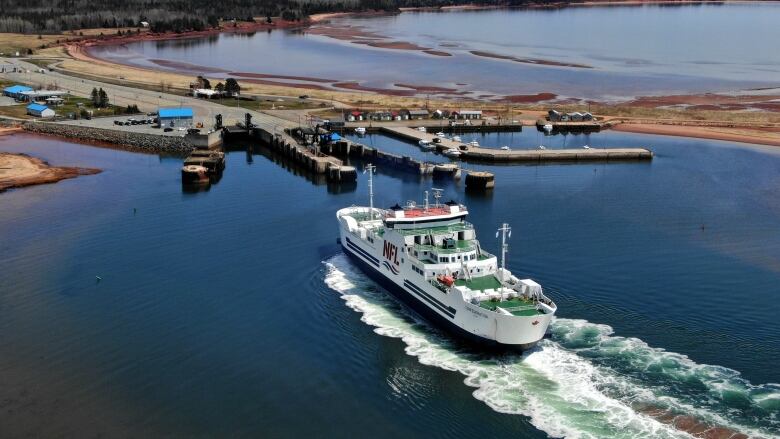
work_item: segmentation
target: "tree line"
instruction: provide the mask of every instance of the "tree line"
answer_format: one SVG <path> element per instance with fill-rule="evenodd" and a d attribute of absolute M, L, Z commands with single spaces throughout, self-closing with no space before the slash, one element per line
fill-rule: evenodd
<path fill-rule="evenodd" d="M 143 22 L 148 23 L 151 30 L 158 32 L 172 31 L 179 32 L 204 29 L 216 26 L 220 20 L 250 20 L 254 17 L 281 17 L 287 20 L 299 20 L 316 13 L 337 12 L 356 12 L 370 10 L 396 11 L 401 7 L 434 7 L 464 4 L 503 5 L 517 5 L 526 3 L 531 0 L 262 0 L 99 0 L 0 0 L 0 32 L 29 33 L 55 33 L 71 30 L 97 28 L 141 27 Z M 544 3 L 552 0 L 537 0 L 533 3 Z"/>

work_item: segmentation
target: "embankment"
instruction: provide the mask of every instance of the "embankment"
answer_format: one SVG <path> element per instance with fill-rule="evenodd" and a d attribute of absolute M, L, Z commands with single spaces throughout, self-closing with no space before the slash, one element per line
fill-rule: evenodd
<path fill-rule="evenodd" d="M 47 122 L 25 122 L 23 126 L 24 130 L 35 133 L 58 136 L 77 140 L 84 142 L 102 144 L 108 144 L 125 150 L 141 152 L 177 155 L 187 154 L 193 149 L 193 145 L 184 137 L 151 134 L 122 131 L 110 129 L 69 125 Z"/>

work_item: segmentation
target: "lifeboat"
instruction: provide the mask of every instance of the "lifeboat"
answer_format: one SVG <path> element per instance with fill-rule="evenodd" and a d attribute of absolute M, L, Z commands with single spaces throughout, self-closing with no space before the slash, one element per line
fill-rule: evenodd
<path fill-rule="evenodd" d="M 444 285 L 448 287 L 451 287 L 454 283 L 454 279 L 452 276 L 448 275 L 441 275 L 437 277 L 437 280 Z"/>

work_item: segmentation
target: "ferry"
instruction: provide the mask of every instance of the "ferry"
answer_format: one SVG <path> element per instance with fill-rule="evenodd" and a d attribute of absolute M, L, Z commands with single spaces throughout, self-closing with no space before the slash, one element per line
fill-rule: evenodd
<path fill-rule="evenodd" d="M 482 346 L 524 350 L 532 347 L 543 338 L 557 309 L 556 304 L 544 294 L 541 285 L 530 279 L 519 279 L 504 267 L 511 229 L 506 223 L 497 231 L 502 237 L 501 260 L 483 249 L 476 237 L 473 225 L 467 222 L 468 211 L 466 206 L 453 202 L 440 204 L 441 190 L 433 189 L 435 202 L 429 205 L 427 190 L 421 207 L 413 202 L 384 209 L 373 207 L 372 167 L 368 165 L 370 206 L 366 207 L 349 207 L 338 210 L 337 217 L 340 227 L 339 241 L 345 252 L 363 271 L 423 317 L 455 336 Z"/>

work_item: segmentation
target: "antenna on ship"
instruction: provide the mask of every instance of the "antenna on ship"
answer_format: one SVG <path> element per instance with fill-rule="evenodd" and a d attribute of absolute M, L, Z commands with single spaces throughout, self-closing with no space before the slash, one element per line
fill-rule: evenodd
<path fill-rule="evenodd" d="M 508 247 L 507 238 L 511 238 L 511 227 L 507 223 L 503 223 L 501 228 L 497 229 L 496 237 L 497 239 L 500 232 L 502 236 L 501 270 L 501 280 L 504 281 L 505 273 L 506 273 L 505 266 L 506 253 L 508 252 Z"/>
<path fill-rule="evenodd" d="M 440 206 L 439 201 L 442 195 L 443 189 L 433 188 L 432 187 L 433 196 L 435 200 L 435 207 L 439 207 Z"/>
<path fill-rule="evenodd" d="M 369 193 L 370 209 L 369 213 L 370 217 L 370 221 L 374 219 L 373 186 L 373 175 L 376 169 L 375 165 L 368 163 L 364 169 L 364 173 L 368 173 L 368 183 Z"/>

